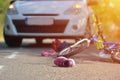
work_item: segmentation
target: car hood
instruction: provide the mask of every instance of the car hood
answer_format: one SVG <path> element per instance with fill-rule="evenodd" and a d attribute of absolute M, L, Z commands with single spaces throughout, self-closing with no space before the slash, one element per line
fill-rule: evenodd
<path fill-rule="evenodd" d="M 41 14 L 39 13 L 44 14 L 42 13 L 46 14 L 44 13 L 48 14 L 47 13 L 51 14 L 49 13 L 54 13 L 58 14 L 63 13 L 63 12 L 77 3 L 79 2 L 75 1 L 17 1 L 15 4 L 17 9 L 19 13 L 26 14 L 39 14 L 37 13 Z M 83 5 L 82 1 L 81 3 L 80 1 L 79 4 Z"/>

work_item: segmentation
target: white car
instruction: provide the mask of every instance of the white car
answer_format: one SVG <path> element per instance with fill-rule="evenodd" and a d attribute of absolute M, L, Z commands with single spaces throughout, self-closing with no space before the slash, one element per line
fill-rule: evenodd
<path fill-rule="evenodd" d="M 5 23 L 4 30 L 4 39 L 7 45 L 11 47 L 16 47 L 21 45 L 23 37 L 24 38 L 35 38 L 37 42 L 41 43 L 43 38 L 72 38 L 76 39 L 82 37 L 86 37 L 86 35 L 90 35 L 90 23 L 89 18 L 92 12 L 91 8 L 88 7 L 87 2 L 86 0 L 15 0 L 10 2 L 8 10 L 7 10 Z"/>

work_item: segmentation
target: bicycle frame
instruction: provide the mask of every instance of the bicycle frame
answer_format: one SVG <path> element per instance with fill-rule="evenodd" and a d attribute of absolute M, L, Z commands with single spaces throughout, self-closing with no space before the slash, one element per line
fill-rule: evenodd
<path fill-rule="evenodd" d="M 111 59 L 116 62 L 120 63 L 120 42 L 108 42 L 104 39 L 101 29 L 101 24 L 98 23 L 98 19 L 96 22 L 96 25 L 98 30 L 97 34 L 92 36 L 91 39 L 88 39 L 86 38 L 78 41 L 74 44 L 69 47 L 66 48 L 61 51 L 58 55 L 58 56 L 62 56 L 69 57 L 74 55 L 77 54 L 82 51 L 88 47 L 89 47 L 91 41 L 92 41 L 96 44 L 97 48 L 97 49 L 102 50 L 103 50 L 105 54 L 110 54 L 111 55 Z M 98 39 L 99 36 L 101 39 Z"/>

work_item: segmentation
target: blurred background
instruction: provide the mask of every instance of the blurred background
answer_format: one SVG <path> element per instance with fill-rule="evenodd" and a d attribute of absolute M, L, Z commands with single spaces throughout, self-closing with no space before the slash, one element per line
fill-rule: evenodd
<path fill-rule="evenodd" d="M 102 26 L 103 34 L 106 38 L 107 41 L 120 41 L 120 32 L 119 34 L 120 30 L 120 4 L 119 6 L 120 0 L 99 0 L 99 4 L 95 6 L 92 6 L 92 7 L 94 11 L 98 16 L 102 23 L 103 28 Z"/>
<path fill-rule="evenodd" d="M 4 20 L 5 14 L 10 0 L 0 0 L 0 42 L 2 40 L 3 42 L 3 32 Z"/>
<path fill-rule="evenodd" d="M 119 6 L 120 0 L 99 0 L 99 1 L 98 5 L 91 6 L 96 14 L 98 15 L 98 17 L 101 21 L 103 28 L 102 26 L 103 34 L 105 36 L 106 40 L 111 41 L 120 41 L 120 32 L 119 34 L 120 30 L 120 4 Z M 7 8 L 10 1 L 11 0 L 0 0 L 0 40 L 3 40 L 2 36 L 3 32 L 2 31 L 4 24 L 4 19 Z"/>

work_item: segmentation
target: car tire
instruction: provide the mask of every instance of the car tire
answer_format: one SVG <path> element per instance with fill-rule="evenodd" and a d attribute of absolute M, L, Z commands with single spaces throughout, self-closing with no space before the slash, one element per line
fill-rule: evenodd
<path fill-rule="evenodd" d="M 8 47 L 19 47 L 20 46 L 22 42 L 22 38 L 19 37 L 6 35 L 4 31 L 4 40 Z"/>

